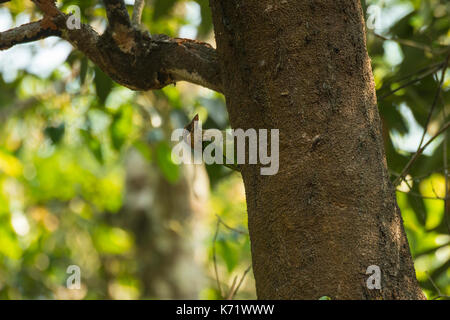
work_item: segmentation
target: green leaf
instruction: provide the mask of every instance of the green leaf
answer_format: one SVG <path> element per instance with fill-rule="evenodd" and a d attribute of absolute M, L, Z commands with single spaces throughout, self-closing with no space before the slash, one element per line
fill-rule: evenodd
<path fill-rule="evenodd" d="M 131 235 L 123 229 L 117 228 L 113 228 L 106 225 L 102 225 L 96 229 L 93 236 L 95 245 L 99 251 L 106 253 L 113 254 L 123 254 L 131 250 L 133 246 L 133 239 Z"/>
<path fill-rule="evenodd" d="M 148 144 L 143 141 L 139 140 L 133 143 L 133 145 L 147 161 L 151 161 L 152 159 L 152 155 L 151 150 L 148 145 Z"/>
<path fill-rule="evenodd" d="M 22 255 L 22 250 L 20 246 L 17 238 L 14 233 L 13 233 L 5 228 L 0 228 L 0 256 L 4 256 L 10 258 L 10 259 L 19 260 Z"/>
<path fill-rule="evenodd" d="M 96 67 L 95 68 L 95 76 L 94 81 L 96 89 L 97 95 L 101 104 L 104 105 L 107 98 L 113 86 L 113 82 L 110 77 L 107 76 L 100 68 Z"/>
<path fill-rule="evenodd" d="M 204 37 L 208 35 L 211 32 L 212 28 L 212 18 L 211 11 L 209 5 L 209 1 L 207 0 L 196 0 L 196 2 L 200 5 L 201 9 L 201 22 L 198 28 L 199 36 Z"/>
<path fill-rule="evenodd" d="M 88 60 L 87 58 L 83 58 L 81 61 L 80 72 L 80 76 L 79 74 L 80 80 L 80 85 L 83 86 L 85 82 L 88 68 Z"/>
<path fill-rule="evenodd" d="M 167 142 L 161 142 L 156 149 L 156 161 L 159 168 L 161 172 L 169 183 L 175 183 L 179 180 L 180 172 L 179 166 L 175 164 L 172 160 L 171 155 L 172 150 Z"/>
<path fill-rule="evenodd" d="M 89 149 L 98 161 L 102 164 L 104 163 L 103 151 L 102 150 L 102 145 L 97 137 L 94 136 L 90 130 L 85 130 L 81 129 L 82 130 L 79 130 L 80 134 L 83 138 Z"/>
<path fill-rule="evenodd" d="M 153 20 L 157 20 L 167 15 L 173 7 L 177 1 L 178 0 L 156 0 L 154 4 L 154 11 Z"/>
<path fill-rule="evenodd" d="M 121 148 L 127 140 L 130 133 L 132 129 L 132 124 L 133 110 L 131 106 L 123 106 L 113 117 L 112 123 L 109 129 L 109 131 L 112 143 L 115 150 L 120 150 Z"/>
<path fill-rule="evenodd" d="M 48 126 L 44 131 L 45 135 L 47 135 L 52 141 L 55 144 L 59 143 L 63 136 L 64 136 L 65 130 L 65 125 L 66 124 L 62 123 L 60 125 L 56 127 L 54 126 Z"/>
<path fill-rule="evenodd" d="M 236 243 L 231 241 L 226 241 L 229 239 L 223 239 L 219 241 L 217 241 L 218 252 L 221 257 L 224 261 L 226 265 L 228 272 L 232 272 L 236 267 L 239 263 L 239 260 L 241 248 L 237 246 L 237 244 Z"/>

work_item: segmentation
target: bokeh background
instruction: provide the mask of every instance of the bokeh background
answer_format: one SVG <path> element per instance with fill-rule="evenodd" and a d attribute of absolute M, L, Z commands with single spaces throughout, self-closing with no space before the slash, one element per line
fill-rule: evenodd
<path fill-rule="evenodd" d="M 239 174 L 219 165 L 176 165 L 172 162 L 170 136 L 173 129 L 185 126 L 198 113 L 206 128 L 229 128 L 224 96 L 185 82 L 153 92 L 135 92 L 117 85 L 65 41 L 53 37 L 34 43 L 20 45 L 0 53 L 0 299 L 221 299 L 225 298 L 254 299 L 256 295 L 251 265 L 244 188 Z M 445 0 L 374 0 L 362 2 L 368 23 L 367 44 L 372 61 L 382 122 L 389 169 L 394 181 L 419 145 L 433 100 L 438 96 L 425 136 L 425 142 L 450 118 L 450 70 L 445 70 L 442 88 L 438 91 L 443 62 L 450 51 L 450 3 Z M 428 298 L 444 299 L 450 292 L 450 206 L 447 202 L 447 165 L 450 154 L 446 133 L 435 140 L 413 166 L 406 180 L 398 188 L 397 195 L 420 283 Z M 154 33 L 163 33 L 175 37 L 195 38 L 215 45 L 208 0 L 148 0 L 143 17 L 144 28 Z M 0 32 L 41 17 L 31 1 L 14 1 L 0 6 Z M 57 1 L 64 12 L 73 3 L 81 8 L 82 20 L 101 32 L 106 27 L 105 12 L 99 1 Z M 66 287 L 69 265 L 79 266 L 81 271 L 81 289 L 72 291 Z M 131 13 L 133 1 L 127 1 Z"/>

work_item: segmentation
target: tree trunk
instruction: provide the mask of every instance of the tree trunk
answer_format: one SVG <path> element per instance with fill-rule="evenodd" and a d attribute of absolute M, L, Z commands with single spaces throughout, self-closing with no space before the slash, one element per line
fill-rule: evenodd
<path fill-rule="evenodd" d="M 210 214 L 205 209 L 208 196 L 206 192 L 209 188 L 209 181 L 204 167 L 199 165 L 183 167 L 180 179 L 176 184 L 171 184 L 160 174 L 155 166 L 148 163 L 138 151 L 130 150 L 127 159 L 127 191 L 122 215 L 123 223 L 133 230 L 136 239 L 137 267 L 142 286 L 142 294 L 144 298 L 172 299 L 197 299 L 201 289 L 207 281 L 201 264 L 198 260 L 198 243 L 204 241 L 202 233 L 197 230 L 202 230 L 200 215 Z M 194 184 L 204 186 L 200 192 L 194 188 Z"/>
<path fill-rule="evenodd" d="M 394 191 L 388 176 L 370 61 L 365 44 L 364 23 L 360 2 L 356 0 L 211 0 L 218 54 L 221 65 L 225 95 L 232 128 L 280 129 L 280 170 L 275 176 L 261 176 L 258 166 L 243 166 L 242 171 L 246 192 L 254 271 L 258 299 L 315 299 L 326 296 L 336 299 L 423 299 L 424 295 L 418 286 L 408 245 Z M 374 264 L 381 269 L 381 289 L 368 289 L 366 269 Z"/>
<path fill-rule="evenodd" d="M 136 30 L 131 23 L 125 3 L 121 0 L 104 0 L 109 25 L 101 36 L 89 25 L 81 24 L 81 28 L 70 29 L 67 25 L 68 15 L 63 14 L 52 0 L 33 1 L 44 13 L 44 18 L 0 33 L 0 50 L 51 36 L 60 36 L 82 52 L 115 81 L 134 90 L 158 89 L 179 81 L 189 81 L 226 94 L 231 125 L 235 128 L 280 129 L 280 170 L 275 176 L 261 176 L 259 167 L 244 165 L 241 169 L 246 189 L 247 202 L 254 271 L 258 297 L 264 299 L 317 299 L 323 295 L 335 299 L 424 299 L 418 285 L 394 190 L 389 180 L 371 67 L 365 44 L 364 25 L 360 0 L 210 0 L 217 43 L 217 50 L 201 42 L 158 35 L 153 36 Z M 381 289 L 371 287 L 366 271 L 379 266 L 381 273 Z"/>

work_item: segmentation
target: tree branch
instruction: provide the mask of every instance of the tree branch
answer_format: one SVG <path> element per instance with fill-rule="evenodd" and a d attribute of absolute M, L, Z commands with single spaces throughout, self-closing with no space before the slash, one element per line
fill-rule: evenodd
<path fill-rule="evenodd" d="M 0 33 L 0 50 L 5 50 L 10 48 L 15 45 L 25 43 L 31 42 L 46 38 L 52 36 L 61 36 L 61 32 L 58 30 L 47 29 L 43 29 L 41 25 L 43 20 L 39 21 L 25 24 L 20 26 Z"/>
<path fill-rule="evenodd" d="M 200 85 L 222 93 L 222 83 L 217 55 L 215 50 L 209 45 L 195 40 L 170 38 L 164 35 L 156 35 L 152 38 L 148 33 L 132 28 L 124 3 L 118 0 L 105 0 L 110 26 L 105 33 L 101 36 L 88 25 L 84 24 L 78 29 L 67 28 L 67 20 L 69 16 L 61 12 L 55 5 L 54 0 L 31 0 L 44 12 L 44 19 L 34 22 L 0 33 L 0 50 L 5 50 L 17 44 L 28 42 L 56 35 L 66 40 L 83 53 L 116 82 L 133 90 L 143 91 L 163 88 L 178 81 L 185 81 Z M 114 25 L 118 31 L 113 30 Z"/>
<path fill-rule="evenodd" d="M 131 23 L 129 15 L 125 4 L 123 0 L 103 0 L 106 10 L 107 16 L 111 29 L 117 32 L 121 29 L 131 29 Z"/>
<path fill-rule="evenodd" d="M 140 25 L 143 11 L 145 6 L 145 0 L 135 0 L 135 1 L 132 18 L 132 24 L 136 27 Z"/>

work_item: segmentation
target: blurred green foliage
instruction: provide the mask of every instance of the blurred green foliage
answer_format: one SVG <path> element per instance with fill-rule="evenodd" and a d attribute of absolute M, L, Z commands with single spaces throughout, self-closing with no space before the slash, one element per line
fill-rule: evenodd
<path fill-rule="evenodd" d="M 46 48 L 56 49 L 61 39 L 18 46 L 0 54 L 0 241 L 0 299 L 98 299 L 159 298 L 144 294 L 144 281 L 136 261 L 142 258 L 137 247 L 140 236 L 122 221 L 126 192 L 126 155 L 134 149 L 170 184 L 177 185 L 184 173 L 183 168 L 173 164 L 170 155 L 170 134 L 172 129 L 184 126 L 198 112 L 205 128 L 225 129 L 229 126 L 224 100 L 221 95 L 187 84 L 147 93 L 133 92 L 117 85 L 78 52 L 72 50 L 63 62 L 44 75 L 31 66 L 37 61 L 31 59 L 12 70 L 6 66 L 15 53 L 18 57 L 36 55 Z M 380 111 L 383 123 L 388 164 L 393 180 L 400 173 L 417 146 L 439 83 L 440 71 L 430 72 L 435 65 L 444 61 L 450 44 L 450 3 L 444 0 L 377 0 L 363 1 L 364 9 L 373 4 L 381 8 L 381 29 L 367 30 L 368 49 L 372 60 Z M 450 295 L 450 217 L 443 200 L 433 198 L 446 196 L 446 160 L 450 155 L 443 136 L 420 157 L 408 174 L 408 184 L 404 183 L 399 187 L 398 198 L 420 283 L 429 298 L 434 298 L 439 294 Z M 198 294 L 198 298 L 217 299 L 225 296 L 251 263 L 244 190 L 240 176 L 221 166 L 214 165 L 206 167 L 211 188 L 208 207 L 209 214 L 202 218 L 208 234 L 198 245 L 205 254 L 203 269 L 208 280 Z M 147 2 L 143 16 L 144 25 L 153 33 L 192 37 L 213 43 L 211 16 L 207 1 L 155 0 Z M 13 1 L 0 8 L 1 20 L 19 24 L 39 16 L 31 1 Z M 427 138 L 450 118 L 450 76 L 448 68 L 436 109 L 432 115 Z M 100 29 L 105 27 L 105 13 L 95 0 L 80 1 L 60 1 L 63 10 L 73 4 L 80 6 L 83 20 Z M 66 286 L 68 265 L 79 265 L 82 271 L 82 290 L 68 290 Z M 255 298 L 254 281 L 250 272 L 237 295 L 239 299 Z M 219 293 L 214 270 L 215 259 L 223 292 Z M 420 78 L 415 82 L 396 92 L 391 92 L 408 82 Z M 221 218 L 218 231 L 216 214 Z"/>
<path fill-rule="evenodd" d="M 435 66 L 444 63 L 448 59 L 450 40 L 450 2 L 437 0 L 419 1 L 390 0 L 392 1 L 366 1 L 366 6 L 375 5 L 381 7 L 381 25 L 379 29 L 368 30 L 368 48 L 372 61 L 379 106 L 385 134 L 385 145 L 389 170 L 393 181 L 399 175 L 418 147 L 437 92 L 439 92 L 434 109 L 430 116 L 425 142 L 444 124 L 449 121 L 450 95 L 450 73 L 448 67 L 444 70 L 444 79 L 442 89 L 438 90 L 443 71 Z M 428 148 L 424 154 L 419 157 L 409 172 L 406 182 L 401 184 L 397 195 L 415 265 L 417 277 L 428 298 L 435 298 L 439 295 L 450 295 L 450 206 L 445 209 L 446 185 L 446 176 L 449 152 L 448 143 L 448 132 Z"/>

